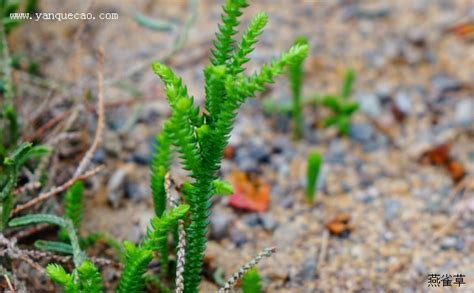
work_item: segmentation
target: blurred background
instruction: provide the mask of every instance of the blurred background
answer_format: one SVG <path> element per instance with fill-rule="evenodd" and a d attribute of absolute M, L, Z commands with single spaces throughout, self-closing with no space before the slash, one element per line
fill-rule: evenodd
<path fill-rule="evenodd" d="M 310 56 L 305 60 L 302 90 L 304 128 L 302 140 L 292 140 L 292 115 L 283 109 L 293 100 L 287 77 L 283 75 L 263 94 L 245 104 L 240 111 L 222 167 L 221 176 L 233 183 L 236 195 L 214 198 L 202 292 L 210 292 L 264 247 L 275 246 L 279 251 L 258 266 L 266 292 L 415 292 L 428 290 L 428 274 L 464 274 L 464 283 L 456 292 L 474 291 L 474 139 L 474 4 L 473 0 L 353 1 L 268 1 L 251 1 L 242 18 L 242 30 L 256 12 L 267 11 L 270 20 L 247 67 L 248 75 L 291 46 L 297 36 L 306 36 L 310 46 Z M 204 101 L 203 71 L 206 66 L 224 1 L 38 1 L 38 12 L 106 13 L 119 16 L 114 20 L 29 20 L 7 33 L 10 54 L 15 63 L 12 75 L 17 93 L 16 104 L 23 127 L 22 138 L 52 145 L 55 150 L 49 161 L 49 179 L 45 189 L 68 180 L 92 140 L 96 125 L 97 49 L 103 45 L 105 52 L 105 85 L 106 125 L 103 142 L 93 157 L 94 164 L 105 164 L 106 169 L 88 180 L 84 231 L 104 231 L 118 239 L 139 242 L 153 213 L 149 184 L 149 166 L 155 136 L 170 113 L 162 84 L 149 67 L 153 60 L 163 61 L 180 75 L 199 105 Z M 359 109 L 352 117 L 348 136 L 340 136 L 336 128 L 324 128 L 322 121 L 331 113 L 317 101 L 325 95 L 338 93 L 348 68 L 352 68 L 356 76 L 349 100 L 359 103 Z M 310 151 L 319 151 L 324 159 L 314 202 L 310 204 L 305 199 L 307 156 Z M 117 277 L 115 268 L 102 269 L 105 280 L 112 283 Z M 174 178 L 178 183 L 184 180 L 181 170 L 174 170 Z M 60 133 L 73 133 L 68 140 L 56 140 Z M 253 203 L 242 209 L 240 202 L 246 199 Z M 54 199 L 48 206 L 53 210 L 59 208 Z M 39 280 L 28 280 L 40 289 Z M 36 275 L 25 268 L 25 276 Z M 107 251 L 93 252 L 106 255 Z"/>

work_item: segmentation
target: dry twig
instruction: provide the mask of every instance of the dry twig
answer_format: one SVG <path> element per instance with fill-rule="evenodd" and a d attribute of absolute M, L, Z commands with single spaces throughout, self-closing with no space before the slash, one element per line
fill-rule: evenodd
<path fill-rule="evenodd" d="M 185 262 L 185 253 L 186 239 L 186 235 L 184 227 L 184 221 L 179 219 L 178 224 L 178 237 L 177 254 L 176 277 L 175 283 L 176 289 L 176 293 L 182 293 L 184 290 L 184 277 L 183 277 Z M 167 199 L 169 203 L 172 207 L 177 207 L 181 200 L 174 198 L 171 192 L 171 188 L 174 183 L 169 172 L 165 175 L 165 188 Z"/>
<path fill-rule="evenodd" d="M 235 273 L 230 277 L 222 288 L 217 291 L 219 293 L 225 293 L 230 292 L 230 290 L 234 287 L 238 280 L 242 278 L 245 274 L 247 272 L 252 268 L 256 266 L 264 257 L 269 257 L 274 253 L 276 252 L 276 248 L 272 247 L 273 248 L 266 248 L 264 249 L 256 255 L 257 256 L 244 265 Z"/>
<path fill-rule="evenodd" d="M 16 293 L 16 291 L 11 282 L 7 274 L 4 274 L 4 277 L 9 288 L 9 289 L 12 293 Z"/>
<path fill-rule="evenodd" d="M 72 178 L 63 184 L 62 185 L 51 188 L 48 192 L 40 194 L 39 196 L 24 204 L 18 206 L 14 209 L 12 213 L 13 215 L 18 213 L 39 203 L 59 193 L 64 191 L 78 180 L 83 180 L 88 178 L 94 175 L 103 169 L 105 166 L 101 165 L 87 172 L 82 175 L 76 176 Z"/>

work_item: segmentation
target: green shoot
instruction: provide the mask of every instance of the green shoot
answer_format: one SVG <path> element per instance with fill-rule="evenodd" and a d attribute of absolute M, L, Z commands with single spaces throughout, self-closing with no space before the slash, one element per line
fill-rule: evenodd
<path fill-rule="evenodd" d="M 303 65 L 304 59 L 302 59 L 290 65 L 288 69 L 288 72 L 291 89 L 293 100 L 292 114 L 293 118 L 293 134 L 295 139 L 300 139 L 303 134 L 303 124 L 301 99 L 301 92 L 303 77 Z M 300 37 L 295 40 L 294 45 L 306 45 L 309 43 L 305 37 Z"/>
<path fill-rule="evenodd" d="M 260 277 L 256 268 L 252 268 L 244 275 L 241 282 L 241 286 L 243 293 L 261 293 Z"/>
<path fill-rule="evenodd" d="M 322 158 L 320 154 L 317 152 L 312 152 L 308 155 L 307 166 L 307 180 L 306 197 L 308 201 L 308 202 L 312 203 L 314 200 L 316 189 L 319 174 L 322 162 Z"/>

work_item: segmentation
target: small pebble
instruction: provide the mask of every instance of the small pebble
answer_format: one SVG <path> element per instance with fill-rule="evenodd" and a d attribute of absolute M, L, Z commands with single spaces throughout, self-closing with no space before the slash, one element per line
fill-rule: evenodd
<path fill-rule="evenodd" d="M 394 199 L 386 198 L 388 199 L 384 199 L 383 203 L 384 211 L 384 220 L 389 221 L 393 220 L 399 216 L 399 213 L 401 205 L 399 201 Z"/>
<path fill-rule="evenodd" d="M 462 251 L 464 247 L 464 245 L 462 241 L 459 237 L 451 236 L 449 236 L 442 239 L 441 244 L 441 249 L 446 250 L 454 249 L 460 251 Z"/>
<path fill-rule="evenodd" d="M 223 238 L 227 235 L 228 231 L 229 228 L 233 220 L 233 217 L 228 213 L 220 211 L 214 211 L 210 218 L 211 236 L 211 238 L 218 240 L 222 239 Z"/>
<path fill-rule="evenodd" d="M 232 229 L 230 233 L 230 238 L 233 243 L 238 247 L 239 247 L 246 243 L 247 242 L 247 238 L 245 234 L 237 229 Z"/>
<path fill-rule="evenodd" d="M 412 111 L 412 104 L 409 95 L 404 91 L 399 91 L 395 96 L 394 103 L 397 108 L 404 116 L 408 116 Z"/>
<path fill-rule="evenodd" d="M 435 75 L 432 79 L 432 83 L 434 87 L 434 88 L 443 93 L 446 92 L 459 90 L 462 86 L 462 82 L 458 80 L 444 74 L 437 74 L 439 75 Z"/>
<path fill-rule="evenodd" d="M 276 228 L 278 224 L 276 220 L 272 214 L 270 213 L 263 213 L 265 214 L 261 214 L 260 217 L 261 223 L 264 229 L 268 231 L 272 231 Z"/>
<path fill-rule="evenodd" d="M 110 204 L 115 208 L 119 206 L 125 194 L 125 183 L 127 172 L 124 168 L 118 168 L 112 175 L 109 180 L 107 184 L 107 198 Z"/>
<path fill-rule="evenodd" d="M 311 258 L 306 258 L 303 264 L 302 272 L 304 281 L 305 280 L 312 280 L 315 278 L 316 272 L 316 262 L 315 260 Z"/>
<path fill-rule="evenodd" d="M 93 162 L 97 164 L 103 164 L 106 158 L 106 153 L 104 149 L 102 148 L 98 148 L 94 154 L 91 160 Z"/>
<path fill-rule="evenodd" d="M 370 124 L 362 123 L 355 123 L 350 125 L 349 136 L 354 140 L 360 143 L 365 143 L 370 142 L 371 139 L 374 134 L 374 130 L 372 126 Z"/>
<path fill-rule="evenodd" d="M 464 99 L 463 99 L 456 104 L 455 109 L 455 120 L 459 125 L 464 126 L 468 126 L 473 124 L 474 122 L 474 100 Z"/>
<path fill-rule="evenodd" d="M 243 216 L 242 220 L 246 225 L 250 227 L 254 227 L 259 224 L 260 218 L 259 220 L 259 215 L 256 213 L 250 213 L 252 214 L 248 214 L 244 216 Z"/>
<path fill-rule="evenodd" d="M 376 117 L 380 115 L 381 109 L 380 101 L 375 94 L 369 93 L 362 93 L 357 96 L 357 97 L 360 107 L 360 109 L 368 115 L 372 117 Z"/>

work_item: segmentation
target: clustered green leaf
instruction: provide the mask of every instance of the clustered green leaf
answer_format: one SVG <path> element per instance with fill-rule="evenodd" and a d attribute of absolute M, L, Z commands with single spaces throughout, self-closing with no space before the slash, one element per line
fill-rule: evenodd
<path fill-rule="evenodd" d="M 183 194 L 190 207 L 190 220 L 185 222 L 186 242 L 186 251 L 184 277 L 184 292 L 198 292 L 201 277 L 202 263 L 207 242 L 208 220 L 210 209 L 210 197 L 221 190 L 227 193 L 231 190 L 227 187 L 216 183 L 217 175 L 223 155 L 223 151 L 228 142 L 238 109 L 248 97 L 254 97 L 257 93 L 265 90 L 266 85 L 273 83 L 274 77 L 284 72 L 287 66 L 301 61 L 307 54 L 308 49 L 306 44 L 297 44 L 272 62 L 263 66 L 261 70 L 249 76 L 244 75 L 244 66 L 249 60 L 248 56 L 251 52 L 268 19 L 266 13 L 260 13 L 253 17 L 239 44 L 234 39 L 242 10 L 249 5 L 246 0 L 228 0 L 223 9 L 222 19 L 223 23 L 219 25 L 209 65 L 204 69 L 205 87 L 205 107 L 204 111 L 194 105 L 194 98 L 189 95 L 181 79 L 168 67 L 158 62 L 153 63 L 152 68 L 165 84 L 167 98 L 172 110 L 171 116 L 164 124 L 162 133 L 158 136 L 156 151 L 152 165 L 152 188 L 157 215 L 162 212 L 165 205 L 164 177 L 169 170 L 169 161 L 171 157 L 171 145 L 175 146 L 184 169 L 189 171 L 190 182 L 186 182 L 183 188 Z"/>
<path fill-rule="evenodd" d="M 338 127 L 339 131 L 342 135 L 348 135 L 350 126 L 350 120 L 352 115 L 359 107 L 359 103 L 349 101 L 350 94 L 352 90 L 352 86 L 355 78 L 355 74 L 353 70 L 349 68 L 346 72 L 343 85 L 341 89 L 341 93 L 338 95 L 329 95 L 324 97 L 322 103 L 332 111 L 333 115 L 328 117 L 324 119 L 323 123 L 325 127 L 333 126 L 334 125 Z"/>

